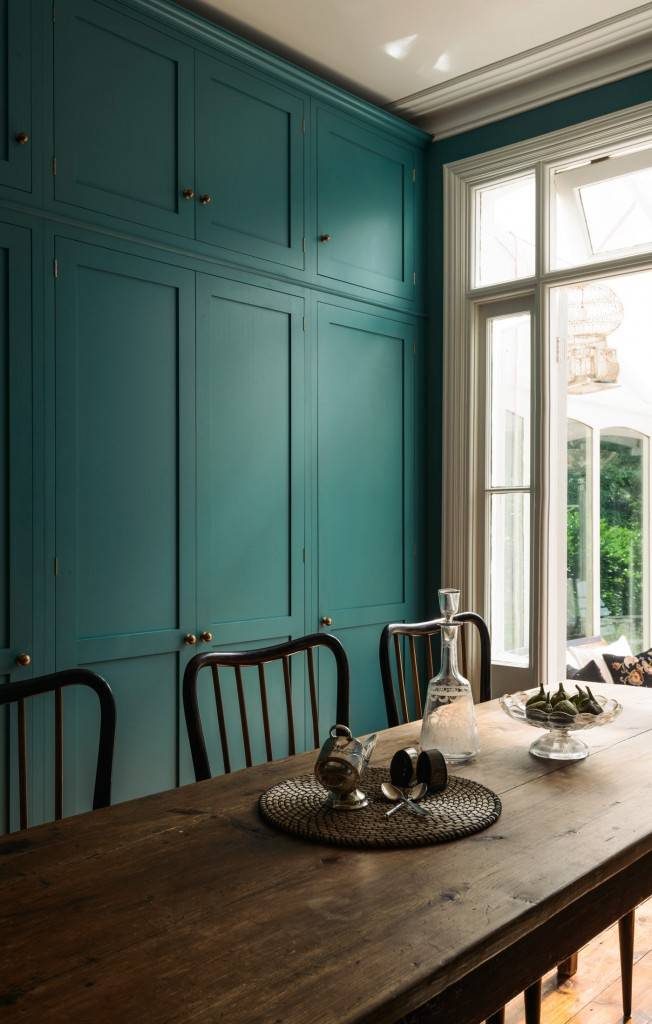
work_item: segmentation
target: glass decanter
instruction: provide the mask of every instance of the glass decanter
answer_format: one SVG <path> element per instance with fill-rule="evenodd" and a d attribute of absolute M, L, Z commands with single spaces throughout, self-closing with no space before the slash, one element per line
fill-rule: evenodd
<path fill-rule="evenodd" d="M 472 760 L 479 751 L 479 740 L 472 691 L 469 681 L 462 676 L 458 669 L 457 656 L 458 633 L 461 624 L 453 621 L 453 616 L 458 612 L 460 592 L 454 589 L 443 589 L 438 591 L 440 608 L 445 620 L 441 627 L 442 645 L 440 672 L 429 682 L 425 704 L 420 741 L 421 750 L 439 749 L 448 764 L 461 764 Z"/>

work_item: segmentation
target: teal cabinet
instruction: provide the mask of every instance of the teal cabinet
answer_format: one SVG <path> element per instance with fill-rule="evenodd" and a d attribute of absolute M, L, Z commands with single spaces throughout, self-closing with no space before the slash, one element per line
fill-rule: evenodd
<path fill-rule="evenodd" d="M 349 118 L 326 108 L 317 108 L 315 120 L 316 140 L 316 204 L 314 232 L 317 243 L 317 272 L 321 278 L 338 281 L 409 300 L 414 299 L 416 286 L 415 180 L 417 154 L 411 147 L 366 130 Z"/>
<path fill-rule="evenodd" d="M 114 800 L 171 787 L 177 782 L 177 705 L 179 676 L 192 649 L 184 645 L 184 634 L 195 633 L 195 444 L 194 273 L 112 249 L 58 238 L 56 248 L 59 272 L 56 288 L 56 556 L 59 564 L 56 580 L 57 668 L 83 664 L 105 675 L 116 689 L 118 716 Z M 79 710 L 77 731 L 85 736 L 84 718 Z M 74 778 L 85 779 L 89 774 L 74 765 Z"/>
<path fill-rule="evenodd" d="M 197 54 L 197 238 L 228 251 L 299 269 L 303 269 L 304 200 L 303 177 L 304 128 L 307 102 L 303 97 L 280 88 L 271 81 L 246 73 L 202 54 Z"/>
<path fill-rule="evenodd" d="M 320 303 L 318 307 L 317 402 L 318 600 L 320 621 L 332 618 L 333 629 L 345 645 L 352 663 L 351 706 L 352 726 L 358 733 L 382 727 L 386 720 L 378 662 L 378 640 L 384 623 L 408 618 L 414 611 L 414 371 L 416 342 L 415 327 L 391 319 Z"/>
<path fill-rule="evenodd" d="M 54 25 L 55 199 L 76 207 L 184 235 L 194 235 L 194 202 L 185 199 L 182 192 L 194 184 L 194 50 L 169 35 L 157 31 L 134 18 L 125 16 L 96 0 L 66 0 L 58 5 Z"/>
<path fill-rule="evenodd" d="M 0 0 L 0 184 L 26 191 L 31 190 L 31 120 L 31 64 L 30 3 L 25 0 Z"/>
<path fill-rule="evenodd" d="M 212 634 L 211 648 L 238 649 L 270 645 L 305 633 L 304 535 L 305 503 L 305 341 L 302 299 L 278 291 L 205 275 L 197 276 L 197 617 L 199 632 Z M 282 665 L 268 667 L 267 680 L 272 745 L 278 756 L 287 754 L 288 744 Z M 233 767 L 245 766 L 234 673 L 222 670 L 223 701 Z M 253 755 L 255 760 L 266 759 L 257 671 L 243 670 Z M 204 716 L 209 757 L 216 770 L 221 763 L 215 708 L 208 671 L 199 679 L 199 696 Z M 297 746 L 303 746 L 305 706 L 304 666 L 295 658 L 292 681 Z M 182 778 L 189 782 L 192 776 L 182 725 Z"/>
<path fill-rule="evenodd" d="M 245 642 L 255 644 L 273 638 L 301 634 L 304 624 L 304 523 L 305 429 L 303 300 L 283 293 L 200 274 L 197 284 L 197 424 L 198 622 L 202 631 L 212 632 L 216 644 Z"/>
<path fill-rule="evenodd" d="M 30 314 L 31 299 L 30 276 L 30 232 L 26 229 L 0 222 L 0 408 L 3 412 L 0 418 L 0 680 L 28 678 L 32 673 L 32 666 L 20 667 L 16 662 L 17 655 L 33 653 L 32 548 L 33 544 L 32 521 L 33 506 L 32 463 L 32 356 Z"/>

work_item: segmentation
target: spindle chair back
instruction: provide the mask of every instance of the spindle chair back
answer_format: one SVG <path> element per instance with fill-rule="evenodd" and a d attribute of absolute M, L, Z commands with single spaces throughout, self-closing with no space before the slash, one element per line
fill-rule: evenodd
<path fill-rule="evenodd" d="M 252 748 L 245 696 L 245 683 L 242 670 L 246 667 L 257 668 L 258 687 L 263 724 L 266 758 L 267 762 L 274 759 L 265 668 L 269 663 L 281 662 L 288 734 L 288 750 L 282 756 L 296 754 L 296 735 L 293 706 L 291 657 L 306 653 L 312 739 L 316 748 L 320 743 L 318 690 L 313 650 L 326 647 L 333 654 L 336 666 L 336 714 L 338 724 L 349 725 L 349 668 L 345 650 L 337 638 L 329 634 L 312 634 L 285 643 L 249 651 L 229 652 L 213 651 L 195 655 L 186 666 L 183 683 L 183 703 L 190 747 L 196 780 L 200 781 L 212 777 L 202 724 L 197 692 L 197 682 L 200 671 L 210 667 L 224 772 L 231 772 L 231 755 L 227 730 L 220 669 L 229 668 L 234 671 L 245 761 L 247 768 L 253 765 Z"/>
<path fill-rule="evenodd" d="M 417 623 L 392 623 L 384 627 L 380 639 L 379 656 L 388 723 L 390 727 L 409 721 L 411 717 L 406 679 L 407 675 L 405 661 L 409 659 L 415 717 L 420 718 L 423 712 L 422 696 L 423 686 L 435 675 L 432 642 L 433 637 L 438 636 L 445 619 L 440 619 Z M 454 621 L 462 623 L 460 649 L 460 667 L 462 674 L 468 678 L 468 648 L 466 630 L 471 625 L 478 630 L 480 642 L 480 701 L 491 700 L 491 651 L 488 627 L 480 615 L 472 612 L 462 612 L 454 615 Z M 396 670 L 396 686 L 392 666 L 393 660 Z M 403 644 L 407 647 L 407 655 L 404 659 Z M 421 676 L 425 661 L 425 681 Z M 397 693 L 400 705 L 400 716 L 396 698 Z M 417 647 L 417 641 L 421 641 L 421 651 Z"/>
<path fill-rule="evenodd" d="M 116 719 L 115 701 L 109 685 L 103 678 L 88 669 L 75 668 L 23 681 L 6 683 L 0 686 L 0 706 L 17 704 L 18 793 L 19 801 L 19 829 L 27 829 L 29 822 L 28 799 L 28 777 L 27 702 L 29 698 L 48 693 L 54 694 L 54 818 L 59 821 L 63 816 L 64 717 L 63 708 L 63 690 L 71 686 L 80 686 L 92 689 L 98 697 L 100 709 L 100 725 L 93 800 L 93 810 L 110 805 L 111 796 L 111 782 Z"/>

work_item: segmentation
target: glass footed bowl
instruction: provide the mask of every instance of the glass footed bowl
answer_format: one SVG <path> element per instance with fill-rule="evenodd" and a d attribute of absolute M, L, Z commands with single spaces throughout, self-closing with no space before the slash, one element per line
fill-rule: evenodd
<path fill-rule="evenodd" d="M 575 733 L 611 723 L 621 714 L 622 706 L 617 700 L 599 695 L 595 698 L 603 710 L 601 715 L 583 713 L 568 721 L 563 721 L 554 711 L 548 714 L 537 709 L 526 712 L 526 703 L 535 691 L 505 694 L 500 699 L 500 704 L 503 710 L 511 719 L 547 731 L 530 746 L 530 753 L 539 758 L 564 761 L 575 761 L 585 759 L 589 753 L 589 748 Z"/>

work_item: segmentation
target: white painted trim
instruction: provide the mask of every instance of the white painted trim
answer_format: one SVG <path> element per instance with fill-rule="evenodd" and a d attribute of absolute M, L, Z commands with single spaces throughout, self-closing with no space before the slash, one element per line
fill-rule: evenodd
<path fill-rule="evenodd" d="M 559 659 L 551 633 L 559 632 L 553 616 L 548 625 L 549 605 L 558 592 L 558 556 L 547 548 L 551 508 L 559 488 L 551 478 L 549 442 L 551 425 L 549 403 L 551 394 L 547 289 L 552 286 L 650 265 L 650 253 L 562 271 L 547 272 L 549 243 L 547 207 L 552 168 L 580 158 L 591 158 L 652 141 L 652 101 L 568 128 L 444 166 L 444 271 L 442 539 L 442 582 L 460 587 L 464 606 L 485 613 L 483 537 L 478 480 L 478 421 L 481 391 L 478 368 L 477 305 L 521 294 L 534 296 L 539 401 L 533 417 L 533 428 L 538 431 L 537 456 L 531 464 L 538 479 L 534 529 L 538 540 L 533 550 L 531 608 L 540 626 L 532 649 L 533 669 L 541 679 L 556 675 Z M 537 277 L 475 290 L 471 289 L 471 246 L 473 234 L 474 186 L 513 177 L 530 169 L 536 170 L 538 183 L 537 236 Z"/>
<path fill-rule="evenodd" d="M 437 138 L 447 137 L 648 69 L 652 66 L 652 2 L 550 42 L 431 87 L 393 102 L 388 109 L 414 121 Z"/>

